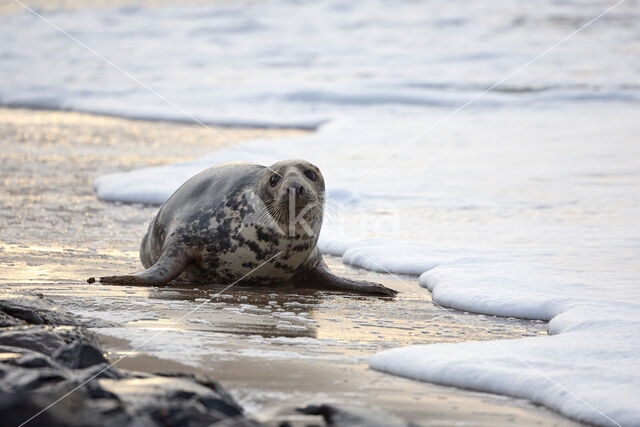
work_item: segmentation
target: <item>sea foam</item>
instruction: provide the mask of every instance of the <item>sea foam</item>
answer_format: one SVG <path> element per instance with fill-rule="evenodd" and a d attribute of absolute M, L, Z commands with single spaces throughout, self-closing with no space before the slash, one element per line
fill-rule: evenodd
<path fill-rule="evenodd" d="M 305 158 L 317 164 L 325 176 L 333 209 L 327 212 L 319 246 L 323 252 L 341 256 L 344 262 L 388 273 L 431 290 L 435 302 L 447 307 L 486 314 L 548 320 L 550 336 L 479 343 L 421 345 L 384 351 L 372 357 L 371 367 L 411 378 L 527 398 L 575 418 L 597 424 L 639 425 L 639 332 L 640 181 L 637 108 L 640 92 L 638 47 L 637 11 L 628 1 L 553 49 L 547 49 L 605 10 L 601 2 L 565 3 L 548 0 L 531 5 L 515 0 L 500 2 L 400 2 L 335 0 L 299 3 L 275 0 L 249 4 L 221 3 L 200 7 L 136 7 L 39 11 L 47 18 L 118 66 L 113 68 L 26 10 L 0 16 L 0 105 L 88 111 L 137 118 L 252 126 L 295 127 L 318 130 L 310 135 L 278 141 L 248 141 L 195 161 L 100 176 L 94 182 L 99 199 L 160 204 L 184 181 L 205 168 L 227 161 L 248 161 L 267 165 L 286 158 Z M 490 93 L 482 92 L 502 80 Z M 503 81 L 523 64 L 527 66 Z"/>

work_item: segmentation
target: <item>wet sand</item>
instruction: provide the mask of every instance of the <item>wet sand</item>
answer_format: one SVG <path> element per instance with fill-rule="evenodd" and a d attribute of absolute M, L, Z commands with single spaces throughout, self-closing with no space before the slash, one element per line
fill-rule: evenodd
<path fill-rule="evenodd" d="M 117 366 L 144 371 L 202 371 L 218 379 L 256 419 L 272 423 L 293 417 L 295 407 L 310 403 L 331 403 L 382 408 L 422 425 L 484 424 L 489 425 L 572 425 L 572 421 L 521 400 L 406 380 L 369 370 L 366 358 L 378 350 L 409 344 L 498 339 L 546 334 L 545 323 L 476 315 L 442 309 L 432 304 L 429 292 L 418 287 L 416 277 L 389 277 L 343 266 L 336 258 L 328 258 L 331 268 L 347 276 L 371 278 L 401 292 L 394 301 L 323 293 L 280 293 L 236 287 L 208 302 L 217 289 L 203 286 L 199 289 L 169 288 L 137 288 L 89 285 L 83 280 L 90 276 L 139 270 L 138 244 L 158 207 L 97 201 L 90 182 L 103 173 L 192 159 L 229 143 L 203 127 L 180 124 L 137 121 L 73 113 L 0 109 L 0 167 L 3 171 L 0 192 L 0 298 L 41 293 L 73 312 L 119 322 L 122 327 L 97 330 L 112 361 L 127 355 Z M 254 137 L 266 138 L 294 135 L 301 131 L 246 129 L 219 129 L 235 142 Z M 182 352 L 183 343 L 198 342 L 197 351 Z M 296 416 L 300 422 L 309 420 Z"/>

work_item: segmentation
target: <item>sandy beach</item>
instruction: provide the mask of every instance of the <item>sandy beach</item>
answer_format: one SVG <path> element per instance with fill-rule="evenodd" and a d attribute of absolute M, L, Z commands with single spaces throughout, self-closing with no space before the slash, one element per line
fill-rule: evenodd
<path fill-rule="evenodd" d="M 546 323 L 471 314 L 443 309 L 430 303 L 430 292 L 419 287 L 414 276 L 391 277 L 343 266 L 338 259 L 328 258 L 331 268 L 347 276 L 372 278 L 401 292 L 394 301 L 324 293 L 282 294 L 236 287 L 207 304 L 212 289 L 140 288 L 87 285 L 86 277 L 139 269 L 138 245 L 157 206 L 100 202 L 92 189 L 92 180 L 100 174 L 193 159 L 230 144 L 211 131 L 195 125 L 139 121 L 77 113 L 2 108 L 0 112 L 0 166 L 3 170 L 0 198 L 0 298 L 42 294 L 73 313 L 102 315 L 122 326 L 96 330 L 111 361 L 127 355 L 118 366 L 147 372 L 168 371 L 204 372 L 221 382 L 255 419 L 274 425 L 286 419 L 302 423 L 309 420 L 295 413 L 294 408 L 311 403 L 330 403 L 383 409 L 420 425 L 573 425 L 571 420 L 521 400 L 417 382 L 369 370 L 366 359 L 376 351 L 408 344 L 506 339 L 546 334 Z M 197 355 L 182 354 L 170 344 L 174 333 L 215 337 L 215 343 Z M 301 130 L 217 129 L 233 141 L 299 135 Z M 164 353 L 152 344 L 150 352 L 139 340 L 119 339 L 125 328 L 145 336 L 152 333 L 167 344 Z M 153 312 L 146 317 L 134 316 L 137 302 L 153 301 Z M 201 303 L 203 308 L 179 322 L 175 322 Z"/>

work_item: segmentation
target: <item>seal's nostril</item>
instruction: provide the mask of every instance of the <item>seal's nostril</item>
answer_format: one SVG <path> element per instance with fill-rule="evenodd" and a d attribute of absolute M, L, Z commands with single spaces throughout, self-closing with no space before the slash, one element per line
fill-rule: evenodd
<path fill-rule="evenodd" d="M 303 186 L 299 184 L 295 184 L 288 187 L 287 187 L 286 191 L 287 195 L 291 195 L 297 197 L 299 197 L 303 195 L 305 191 Z"/>

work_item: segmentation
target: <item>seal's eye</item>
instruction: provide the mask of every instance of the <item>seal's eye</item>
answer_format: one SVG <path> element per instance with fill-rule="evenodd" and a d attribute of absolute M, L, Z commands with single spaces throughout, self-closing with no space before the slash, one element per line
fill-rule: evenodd
<path fill-rule="evenodd" d="M 315 172 L 311 170 L 306 170 L 304 173 L 308 179 L 312 180 L 310 181 L 315 181 L 317 177 Z"/>
<path fill-rule="evenodd" d="M 270 179 L 270 184 L 273 188 L 279 182 L 281 177 L 277 174 L 273 174 Z"/>

